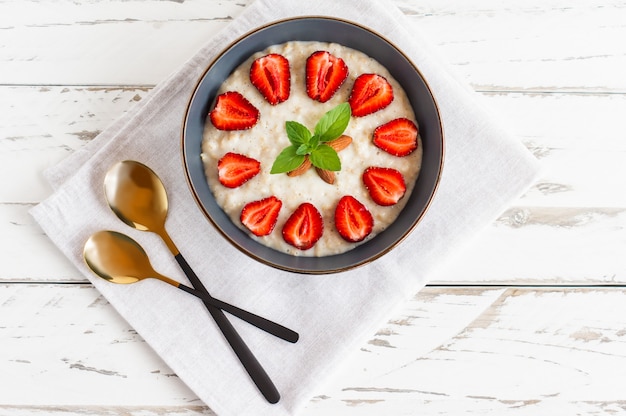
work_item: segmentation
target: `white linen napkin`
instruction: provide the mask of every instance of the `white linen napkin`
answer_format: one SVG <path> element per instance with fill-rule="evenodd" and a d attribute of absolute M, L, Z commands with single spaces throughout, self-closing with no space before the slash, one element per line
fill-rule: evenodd
<path fill-rule="evenodd" d="M 539 166 L 527 150 L 492 120 L 467 85 L 459 81 L 429 47 L 416 29 L 394 5 L 385 0 L 319 0 L 304 3 L 287 0 L 256 0 L 179 70 L 159 85 L 131 111 L 80 150 L 46 173 L 56 192 L 30 211 L 49 237 L 190 388 L 218 415 L 291 415 L 298 412 L 349 353 L 365 343 L 386 320 L 395 307 L 421 289 L 438 266 L 491 222 L 532 184 Z M 327 15 L 358 22 L 379 32 L 403 50 L 422 71 L 439 103 L 446 136 L 446 161 L 438 193 L 426 216 L 413 233 L 393 252 L 368 265 L 349 272 L 319 276 L 297 275 L 264 266 L 242 254 L 219 235 L 201 214 L 188 190 L 182 167 L 179 138 L 185 106 L 202 71 L 223 47 L 253 28 L 270 21 L 301 15 Z M 278 404 L 268 404 L 257 390 L 201 302 L 156 280 L 129 286 L 114 285 L 94 277 L 82 261 L 82 248 L 87 238 L 96 230 L 113 229 L 130 235 L 146 249 L 157 271 L 183 282 L 188 282 L 162 241 L 156 235 L 131 229 L 120 222 L 106 205 L 102 185 L 105 172 L 114 162 L 133 158 L 151 167 L 162 179 L 169 194 L 170 210 L 166 227 L 175 243 L 212 295 L 290 327 L 301 334 L 298 344 L 288 344 L 233 317 L 229 318 L 277 386 L 282 398 Z"/>

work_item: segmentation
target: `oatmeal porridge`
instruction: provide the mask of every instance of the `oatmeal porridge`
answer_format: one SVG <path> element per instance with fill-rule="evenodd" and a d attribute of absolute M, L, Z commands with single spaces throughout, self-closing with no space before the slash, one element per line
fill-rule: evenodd
<path fill-rule="evenodd" d="M 250 57 L 229 76 L 218 92 L 218 100 L 205 125 L 201 155 L 208 184 L 218 204 L 238 226 L 259 242 L 276 250 L 298 256 L 326 256 L 345 252 L 372 238 L 386 228 L 397 218 L 412 191 L 421 166 L 422 145 L 413 111 L 406 94 L 384 66 L 361 52 L 333 43 L 307 42 L 294 41 L 272 46 Z M 352 109 L 347 126 L 341 135 L 328 142 L 326 147 L 334 148 L 341 164 L 340 170 L 324 169 L 297 164 L 302 171 L 294 175 L 293 165 L 289 172 L 270 173 L 280 153 L 294 143 L 286 131 L 286 122 L 292 121 L 316 134 L 316 126 L 327 113 L 335 114 L 335 109 L 345 109 L 347 101 Z M 348 74 L 331 94 L 310 91 L 317 81 L 306 80 L 312 64 L 308 59 L 322 50 L 325 55 L 320 67 L 328 69 L 330 58 L 340 58 Z M 310 246 L 300 246 L 289 238 L 295 212 L 307 211 L 307 221 L 311 218 L 311 208 L 321 216 L 319 239 L 315 239 Z M 374 108 L 358 109 L 354 97 L 371 86 L 358 83 L 384 82 L 392 98 Z M 245 207 L 255 201 L 263 201 L 263 215 L 275 215 L 275 221 L 267 232 L 257 233 L 247 221 Z M 395 152 L 395 142 L 405 138 L 387 140 L 387 130 L 402 130 L 405 125 L 413 126 L 414 144 L 405 151 Z M 369 228 L 356 238 L 347 237 L 338 206 L 348 209 L 350 219 L 357 212 L 358 227 L 369 220 Z M 394 186 L 397 179 L 405 188 L 390 201 L 382 200 L 372 191 L 379 179 Z M 231 184 L 221 177 L 230 159 L 252 173 L 239 182 Z M 237 101 L 244 109 L 236 120 L 217 114 L 217 107 L 222 105 L 219 97 Z M 273 82 L 266 71 L 278 66 L 288 73 L 288 86 Z M 269 98 L 255 76 L 270 78 L 269 87 L 275 94 Z M 266 55 L 276 59 L 269 68 L 252 68 Z M 316 160 L 311 153 L 296 160 Z M 294 225 L 306 228 L 311 224 L 306 222 Z M 399 147 L 407 147 L 406 143 L 400 143 Z M 332 76 L 338 71 L 334 66 Z M 387 173 L 398 175 L 390 178 Z"/>

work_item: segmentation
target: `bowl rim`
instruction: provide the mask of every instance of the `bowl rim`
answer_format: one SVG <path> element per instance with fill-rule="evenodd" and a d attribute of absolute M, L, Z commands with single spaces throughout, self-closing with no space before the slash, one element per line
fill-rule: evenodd
<path fill-rule="evenodd" d="M 337 17 L 317 15 L 303 15 L 274 20 L 256 27 L 237 37 L 220 50 L 210 61 L 198 77 L 185 107 L 181 129 L 180 141 L 183 170 L 186 182 L 196 204 L 200 210 L 222 237 L 241 252 L 253 259 L 265 265 L 281 270 L 300 274 L 319 275 L 337 273 L 355 269 L 371 263 L 390 252 L 407 238 L 414 230 L 428 211 L 440 186 L 444 162 L 446 157 L 445 134 L 439 105 L 430 85 L 420 70 L 409 56 L 393 42 L 378 32 L 360 23 Z M 288 22 L 305 20 L 318 19 L 332 21 L 353 26 L 361 30 L 368 32 L 386 43 L 404 58 L 421 79 L 432 101 L 437 118 L 438 134 L 440 138 L 441 151 L 434 184 L 426 202 L 423 206 L 420 214 L 414 218 L 401 235 L 383 249 L 364 259 L 344 266 L 319 269 L 307 269 L 289 266 L 272 261 L 252 252 L 241 245 L 230 236 L 214 218 L 205 206 L 194 185 L 188 166 L 188 161 L 185 149 L 186 137 L 190 109 L 195 100 L 200 87 L 208 73 L 222 57 L 238 44 L 251 36 L 268 28 Z M 336 254 L 338 256 L 359 248 L 358 246 L 348 251 Z M 320 256 L 313 258 L 322 259 L 332 256 Z M 308 258 L 304 256 L 290 256 L 297 258 Z M 262 243 L 255 241 L 259 245 L 266 247 Z"/>

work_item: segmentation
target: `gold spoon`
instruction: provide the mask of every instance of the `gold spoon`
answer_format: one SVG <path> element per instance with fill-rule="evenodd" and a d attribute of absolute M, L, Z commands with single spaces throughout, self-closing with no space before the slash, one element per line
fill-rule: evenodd
<path fill-rule="evenodd" d="M 168 201 L 164 185 L 156 174 L 148 167 L 138 162 L 126 160 L 118 163 L 111 167 L 107 173 L 104 182 L 105 193 L 109 205 L 113 211 L 123 222 L 136 229 L 155 232 L 161 237 L 185 273 L 195 289 L 209 296 L 209 293 L 183 257 L 165 230 L 165 222 L 168 210 Z M 280 399 L 280 395 L 270 378 L 222 311 L 209 303 L 205 302 L 207 308 L 246 370 L 267 401 L 271 403 L 277 403 Z"/>
<path fill-rule="evenodd" d="M 169 284 L 197 297 L 255 326 L 290 342 L 296 342 L 298 334 L 281 325 L 207 295 L 202 292 L 193 289 L 155 271 L 150 262 L 147 253 L 135 240 L 123 234 L 113 231 L 99 231 L 91 236 L 85 244 L 83 254 L 86 263 L 93 272 L 100 277 L 113 283 L 124 284 L 131 284 L 145 279 L 154 278 Z"/>

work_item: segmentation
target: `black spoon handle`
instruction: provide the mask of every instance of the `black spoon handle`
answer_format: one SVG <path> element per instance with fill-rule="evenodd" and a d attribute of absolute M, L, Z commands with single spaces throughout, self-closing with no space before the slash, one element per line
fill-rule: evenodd
<path fill-rule="evenodd" d="M 242 309 L 213 297 L 207 293 L 194 289 L 179 283 L 178 288 L 205 301 L 206 301 L 228 313 L 241 319 L 273 335 L 289 342 L 294 343 L 298 341 L 299 337 L 298 333 L 290 329 L 272 321 L 250 312 Z"/>
<path fill-rule="evenodd" d="M 226 339 L 259 390 L 269 403 L 277 403 L 280 399 L 280 394 L 267 374 L 253 354 L 222 311 L 218 308 L 205 301 L 205 305 Z M 186 275 L 196 290 L 210 295 L 200 280 L 179 252 L 175 258 Z"/>

